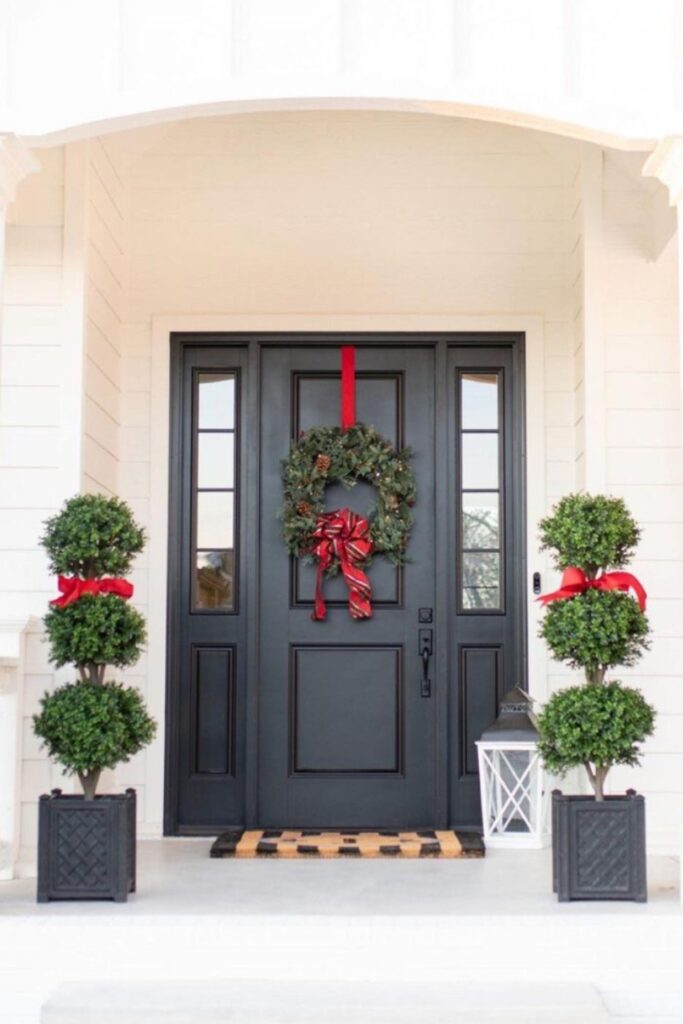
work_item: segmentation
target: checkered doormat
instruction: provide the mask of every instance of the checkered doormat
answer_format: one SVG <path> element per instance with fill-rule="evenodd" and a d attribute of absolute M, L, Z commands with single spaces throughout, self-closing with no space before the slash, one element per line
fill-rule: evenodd
<path fill-rule="evenodd" d="M 414 858 L 429 857 L 449 859 L 483 857 L 485 852 L 481 837 L 475 833 L 457 833 L 451 830 L 389 831 L 364 831 L 348 830 L 332 831 L 288 830 L 229 831 L 218 836 L 211 849 L 210 856 L 215 858 L 230 857 L 243 858 L 266 857 L 292 858 L 311 857 L 327 858 L 350 857 L 378 858 L 383 857 Z"/>

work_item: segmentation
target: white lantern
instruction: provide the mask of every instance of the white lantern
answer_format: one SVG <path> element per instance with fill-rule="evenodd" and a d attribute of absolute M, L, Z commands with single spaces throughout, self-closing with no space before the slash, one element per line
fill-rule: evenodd
<path fill-rule="evenodd" d="M 498 718 L 485 730 L 477 743 L 479 766 L 483 829 L 485 846 L 511 848 L 541 848 L 547 844 L 549 837 L 546 830 L 544 779 L 538 747 L 538 734 L 532 710 L 532 702 L 527 693 L 516 687 L 503 697 Z"/>

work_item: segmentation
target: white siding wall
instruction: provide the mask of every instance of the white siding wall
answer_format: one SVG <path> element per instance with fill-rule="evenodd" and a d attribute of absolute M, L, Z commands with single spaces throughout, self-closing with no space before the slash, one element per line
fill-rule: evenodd
<path fill-rule="evenodd" d="M 86 346 L 84 389 L 85 398 L 84 413 L 83 489 L 111 495 L 117 493 L 119 481 L 121 362 L 121 325 L 124 299 L 125 193 L 123 185 L 100 140 L 94 139 L 87 146 L 87 175 L 89 198 L 87 213 L 87 275 L 85 332 Z"/>
<path fill-rule="evenodd" d="M 0 354 L 0 555 L 3 576 L 0 591 L 0 619 L 26 622 L 28 626 L 25 665 L 21 757 L 21 836 L 24 847 L 36 844 L 36 796 L 58 783 L 59 775 L 44 758 L 31 731 L 31 716 L 37 708 L 40 695 L 53 683 L 54 674 L 48 664 L 39 621 L 48 600 L 54 596 L 54 587 L 47 574 L 45 556 L 37 543 L 45 517 L 56 510 L 65 495 L 64 424 L 65 410 L 72 397 L 66 393 L 61 371 L 65 350 L 63 303 L 64 152 L 60 148 L 40 152 L 41 172 L 24 180 L 19 189 L 16 201 L 8 210 L 2 312 L 2 343 Z"/>
<path fill-rule="evenodd" d="M 40 620 L 56 590 L 39 543 L 43 521 L 77 490 L 117 493 L 118 487 L 121 322 L 123 297 L 124 189 L 101 144 L 97 140 L 72 147 L 40 151 L 41 172 L 24 180 L 8 214 L 0 373 L 0 543 L 3 577 L 0 593 L 0 618 L 28 621 L 24 686 L 21 782 L 21 860 L 28 865 L 34 860 L 38 796 L 57 784 L 68 790 L 72 783 L 47 761 L 32 733 L 31 718 L 44 691 L 73 676 L 68 667 L 56 673 L 49 664 Z"/>
<path fill-rule="evenodd" d="M 642 161 L 635 157 L 606 153 L 603 174 L 603 245 L 602 318 L 604 347 L 606 456 L 607 489 L 623 497 L 643 527 L 643 538 L 632 569 L 648 590 L 648 612 L 653 630 L 653 648 L 638 666 L 615 674 L 638 685 L 658 709 L 656 734 L 649 742 L 642 769 L 615 769 L 612 788 L 622 789 L 628 785 L 647 793 L 651 832 L 674 831 L 683 818 L 683 500 L 683 454 L 681 446 L 676 293 L 676 247 L 674 239 L 656 261 L 651 258 L 652 228 L 648 198 L 639 186 L 638 173 Z"/>

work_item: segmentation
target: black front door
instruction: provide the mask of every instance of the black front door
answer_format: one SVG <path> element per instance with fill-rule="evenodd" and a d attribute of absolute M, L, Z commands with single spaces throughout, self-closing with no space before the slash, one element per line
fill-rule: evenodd
<path fill-rule="evenodd" d="M 339 348 L 275 347 L 264 349 L 262 361 L 260 531 L 261 536 L 259 810 L 262 823 L 269 826 L 426 826 L 434 823 L 436 763 L 435 700 L 423 695 L 419 635 L 421 615 L 433 618 L 436 595 L 435 515 L 434 350 L 426 348 L 357 346 L 356 408 L 358 421 L 373 425 L 396 446 L 410 445 L 420 501 L 410 542 L 409 563 L 399 570 L 378 556 L 370 569 L 373 617 L 364 621 L 353 620 L 348 613 L 346 587 L 340 575 L 324 585 L 329 610 L 326 622 L 312 621 L 315 567 L 285 557 L 277 514 L 282 501 L 280 467 L 291 439 L 314 425 L 340 424 Z M 374 500 L 371 485 L 357 485 L 351 492 L 335 484 L 327 490 L 327 509 L 348 507 L 365 515 Z"/>
<path fill-rule="evenodd" d="M 215 832 L 229 826 L 300 827 L 469 827 L 479 822 L 475 739 L 496 714 L 500 696 L 513 685 L 524 684 L 525 620 L 523 410 L 523 339 L 517 336 L 188 336 L 174 337 L 172 370 L 166 826 L 167 833 Z M 292 438 L 312 426 L 340 423 L 340 345 L 356 345 L 357 421 L 371 424 L 395 444 L 411 446 L 418 493 L 407 565 L 397 570 L 379 555 L 370 567 L 373 618 L 360 622 L 350 618 L 343 578 L 326 581 L 327 621 L 311 621 L 316 570 L 286 554 L 278 514 L 282 501 L 281 468 Z M 372 487 L 361 484 L 349 491 L 331 484 L 326 499 L 328 509 L 347 506 L 363 514 L 373 503 Z M 432 643 L 426 685 L 419 645 L 427 634 Z"/>

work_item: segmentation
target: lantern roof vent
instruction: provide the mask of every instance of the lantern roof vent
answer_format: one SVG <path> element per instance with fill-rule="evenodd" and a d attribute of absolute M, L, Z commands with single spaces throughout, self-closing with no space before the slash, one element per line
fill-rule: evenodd
<path fill-rule="evenodd" d="M 533 713 L 533 702 L 528 693 L 518 687 L 513 687 L 503 698 L 500 705 L 500 711 L 496 720 L 483 731 L 480 742 L 513 743 L 536 743 L 539 737 L 535 717 Z"/>

